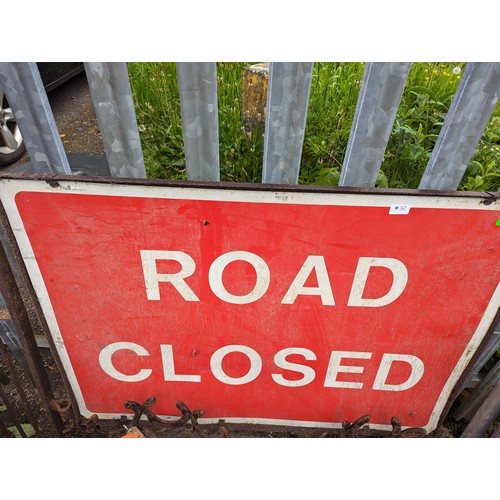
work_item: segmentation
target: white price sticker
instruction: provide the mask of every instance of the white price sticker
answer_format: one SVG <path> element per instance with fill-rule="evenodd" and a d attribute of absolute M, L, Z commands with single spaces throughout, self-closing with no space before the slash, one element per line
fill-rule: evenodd
<path fill-rule="evenodd" d="M 402 204 L 400 205 L 392 205 L 390 208 L 389 214 L 407 215 L 410 211 L 411 206 L 409 205 Z"/>

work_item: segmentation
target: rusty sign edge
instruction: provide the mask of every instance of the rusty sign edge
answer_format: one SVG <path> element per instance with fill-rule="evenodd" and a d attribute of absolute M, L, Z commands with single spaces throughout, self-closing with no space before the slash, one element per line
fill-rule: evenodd
<path fill-rule="evenodd" d="M 479 198 L 485 201 L 487 205 L 500 199 L 500 192 L 491 192 L 444 190 L 385 188 L 342 186 L 303 185 L 287 184 L 268 184 L 254 183 L 198 181 L 161 179 L 122 178 L 97 176 L 73 176 L 58 174 L 35 174 L 4 172 L 0 172 L 0 180 L 44 181 L 54 188 L 58 188 L 57 182 L 76 182 L 84 184 L 98 184 L 107 185 L 164 187 L 197 188 L 204 188 L 208 190 L 266 191 L 275 191 L 291 193 L 301 192 L 299 193 L 362 194 L 370 194 L 376 196 L 387 195 L 429 197 L 435 196 L 445 198 L 451 197 L 472 198 Z"/>

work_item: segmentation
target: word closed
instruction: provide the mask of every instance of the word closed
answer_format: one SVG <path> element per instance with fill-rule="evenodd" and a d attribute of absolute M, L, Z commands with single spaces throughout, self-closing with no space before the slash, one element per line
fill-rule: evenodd
<path fill-rule="evenodd" d="M 239 385 L 251 383 L 259 376 L 262 370 L 262 360 L 260 355 L 253 349 L 247 346 L 239 345 L 223 346 L 210 356 L 210 374 L 221 383 L 229 385 Z M 424 370 L 423 362 L 418 358 L 412 355 L 384 354 L 372 386 L 372 390 L 397 391 L 406 390 L 414 386 L 422 377 Z M 311 366 L 291 362 L 287 359 L 294 355 L 302 356 L 306 360 L 318 360 L 316 355 L 312 350 L 301 348 L 285 348 L 276 353 L 273 360 L 276 367 L 286 371 L 300 374 L 301 378 L 290 380 L 280 373 L 272 373 L 271 378 L 276 384 L 287 387 L 300 387 L 310 384 L 316 378 L 316 372 Z M 332 351 L 322 387 L 360 389 L 364 386 L 362 382 L 344 381 L 337 380 L 337 374 L 342 373 L 363 373 L 363 366 L 341 366 L 341 359 L 368 359 L 372 358 L 372 353 L 362 352 L 344 352 Z M 114 367 L 111 356 L 116 352 L 122 350 L 128 350 L 140 356 L 149 356 L 148 351 L 139 345 L 127 342 L 118 342 L 105 347 L 99 355 L 99 362 L 102 369 L 110 376 L 117 380 L 125 382 L 138 382 L 147 379 L 151 374 L 153 370 L 144 368 L 135 374 L 123 374 Z M 194 374 L 175 374 L 173 351 L 172 345 L 160 345 L 164 381 L 169 382 L 190 382 L 201 383 L 201 376 Z M 241 353 L 248 358 L 249 364 L 248 372 L 236 378 L 227 374 L 222 365 L 223 360 L 231 353 Z M 404 362 L 411 366 L 410 376 L 403 382 L 396 384 L 388 384 L 387 380 L 390 369 L 394 361 Z"/>

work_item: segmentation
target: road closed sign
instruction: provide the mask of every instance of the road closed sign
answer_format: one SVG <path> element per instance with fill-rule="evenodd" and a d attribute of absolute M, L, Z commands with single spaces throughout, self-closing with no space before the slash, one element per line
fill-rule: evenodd
<path fill-rule="evenodd" d="M 500 305 L 499 202 L 484 195 L 460 194 L 433 196 L 405 192 L 385 194 L 350 191 L 279 191 L 256 187 L 173 185 L 62 180 L 51 181 L 5 178 L 0 181 L 1 198 L 82 415 L 114 418 L 131 413 L 123 406 L 126 400 L 141 402 L 155 395 L 155 413 L 165 418 L 178 419 L 177 400 L 205 411 L 201 422 L 255 423 L 329 428 L 369 413 L 372 428 L 390 429 L 393 415 L 405 426 L 434 430 L 456 385 L 492 325 Z"/>

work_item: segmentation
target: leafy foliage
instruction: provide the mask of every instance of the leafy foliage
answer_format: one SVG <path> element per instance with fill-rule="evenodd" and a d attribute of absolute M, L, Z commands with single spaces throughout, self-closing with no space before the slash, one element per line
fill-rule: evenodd
<path fill-rule="evenodd" d="M 437 139 L 464 69 L 465 63 L 413 63 L 410 72 L 377 181 L 378 187 L 405 188 L 417 188 Z M 303 184 L 338 185 L 340 174 L 363 75 L 364 63 L 315 63 L 313 73 L 299 182 Z M 148 177 L 178 179 L 186 178 L 180 109 L 175 63 L 128 63 Z M 241 104 L 242 74 L 243 68 L 251 63 L 227 63 L 218 63 L 218 96 L 221 180 L 260 183 L 264 145 L 262 135 L 255 133 L 249 137 L 244 134 Z M 500 189 L 500 106 L 497 106 L 458 189 L 466 190 L 493 191 Z"/>
<path fill-rule="evenodd" d="M 27 438 L 35 436 L 35 431 L 32 425 L 30 424 L 21 424 L 21 426 Z M 12 426 L 7 428 L 14 438 L 20 438 L 22 437 L 20 433 L 20 432 L 16 426 Z"/>

